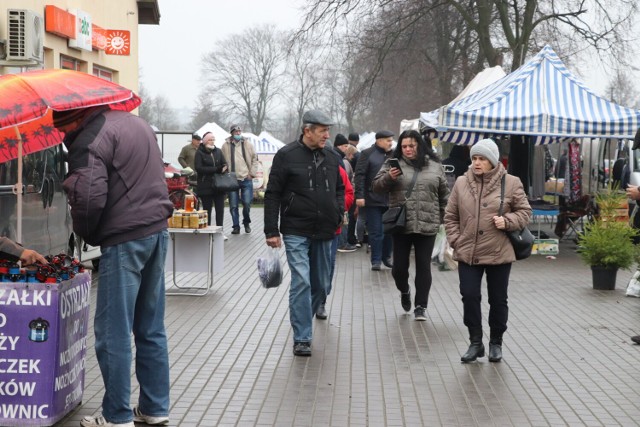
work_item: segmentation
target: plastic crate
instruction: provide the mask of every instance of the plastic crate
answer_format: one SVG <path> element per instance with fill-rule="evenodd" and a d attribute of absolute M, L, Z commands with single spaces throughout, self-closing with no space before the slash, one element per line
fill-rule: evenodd
<path fill-rule="evenodd" d="M 177 178 L 166 178 L 168 189 L 170 191 L 185 189 L 189 186 L 188 181 L 186 176 L 181 176 Z"/>

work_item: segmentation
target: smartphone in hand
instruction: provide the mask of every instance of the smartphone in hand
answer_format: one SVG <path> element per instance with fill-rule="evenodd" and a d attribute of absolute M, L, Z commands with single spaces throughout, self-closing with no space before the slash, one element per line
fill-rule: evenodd
<path fill-rule="evenodd" d="M 403 173 L 399 163 L 399 160 L 395 158 L 390 158 L 389 160 L 389 164 L 391 168 L 396 168 L 400 170 L 400 175 L 404 174 Z"/>

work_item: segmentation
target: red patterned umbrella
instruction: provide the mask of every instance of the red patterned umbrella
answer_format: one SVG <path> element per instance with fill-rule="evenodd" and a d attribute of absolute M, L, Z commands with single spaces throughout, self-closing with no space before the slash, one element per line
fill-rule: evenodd
<path fill-rule="evenodd" d="M 18 181 L 15 188 L 17 196 L 17 241 L 22 242 L 22 156 L 59 144 L 64 136 L 53 126 L 52 110 L 63 111 L 102 105 L 107 105 L 113 109 L 130 111 L 140 105 L 141 99 L 132 91 L 114 83 L 85 73 L 69 70 L 49 69 L 0 76 L 0 163 L 18 158 Z"/>
<path fill-rule="evenodd" d="M 63 136 L 53 127 L 51 110 L 61 111 L 108 104 L 111 109 L 130 111 L 142 103 L 140 98 L 130 90 L 114 83 L 85 73 L 70 70 L 48 69 L 0 76 L 0 163 L 13 159 L 18 157 L 19 141 L 22 140 L 23 154 L 29 154 L 60 143 Z"/>

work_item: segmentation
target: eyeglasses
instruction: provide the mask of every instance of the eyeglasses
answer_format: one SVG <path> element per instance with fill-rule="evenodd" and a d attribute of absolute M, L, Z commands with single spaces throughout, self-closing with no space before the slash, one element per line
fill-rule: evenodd
<path fill-rule="evenodd" d="M 408 149 L 414 149 L 418 146 L 415 144 L 412 144 L 408 145 L 402 145 L 401 147 L 403 150 Z"/>

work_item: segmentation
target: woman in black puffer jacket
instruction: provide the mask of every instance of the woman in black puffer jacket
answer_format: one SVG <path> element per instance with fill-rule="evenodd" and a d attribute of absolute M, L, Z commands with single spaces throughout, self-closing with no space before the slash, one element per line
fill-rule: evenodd
<path fill-rule="evenodd" d="M 214 174 L 220 174 L 227 170 L 227 163 L 221 150 L 215 146 L 215 137 L 211 132 L 207 132 L 203 136 L 202 142 L 195 154 L 195 169 L 197 173 L 197 183 L 196 192 L 202 203 L 202 207 L 208 212 L 208 224 L 211 225 L 212 207 L 215 204 L 216 226 L 223 226 L 225 193 L 217 192 L 213 187 L 213 178 Z"/>

